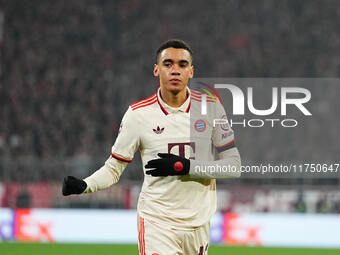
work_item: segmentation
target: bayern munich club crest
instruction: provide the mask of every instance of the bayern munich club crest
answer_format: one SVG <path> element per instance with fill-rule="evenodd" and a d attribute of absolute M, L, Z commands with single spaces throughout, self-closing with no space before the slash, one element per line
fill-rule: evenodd
<path fill-rule="evenodd" d="M 195 130 L 198 132 L 204 132 L 206 128 L 206 122 L 203 120 L 196 120 L 194 124 Z"/>

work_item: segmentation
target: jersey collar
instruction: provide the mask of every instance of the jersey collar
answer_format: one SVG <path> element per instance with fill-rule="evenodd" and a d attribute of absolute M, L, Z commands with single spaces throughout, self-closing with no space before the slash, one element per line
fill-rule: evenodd
<path fill-rule="evenodd" d="M 190 109 L 191 101 L 190 99 L 191 93 L 189 88 L 187 88 L 188 96 L 185 102 L 179 107 L 175 108 L 170 106 L 163 101 L 160 95 L 160 87 L 157 92 L 157 100 L 160 107 L 164 114 L 167 115 L 170 113 L 174 113 L 179 111 L 188 113 Z"/>

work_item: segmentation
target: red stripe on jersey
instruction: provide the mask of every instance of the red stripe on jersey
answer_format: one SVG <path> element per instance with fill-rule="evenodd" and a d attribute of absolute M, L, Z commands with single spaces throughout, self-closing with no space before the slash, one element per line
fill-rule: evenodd
<path fill-rule="evenodd" d="M 144 219 L 141 217 L 139 217 L 139 230 L 138 237 L 139 245 L 139 249 L 140 255 L 144 255 L 146 254 L 145 251 L 145 234 Z"/>
<path fill-rule="evenodd" d="M 190 98 L 195 101 L 201 102 L 202 101 L 194 98 Z"/>
<path fill-rule="evenodd" d="M 201 102 L 201 99 L 195 97 L 191 97 L 191 99 L 196 101 Z M 207 99 L 207 102 L 214 102 L 214 101 Z"/>
<path fill-rule="evenodd" d="M 191 93 L 192 91 L 192 95 L 201 96 L 203 94 L 207 94 L 205 93 L 200 92 L 196 91 L 193 91 L 192 89 Z"/>
<path fill-rule="evenodd" d="M 200 94 L 198 95 L 203 94 L 202 92 L 198 92 L 198 91 L 191 90 L 191 93 L 194 94 Z"/>
<path fill-rule="evenodd" d="M 191 100 L 190 100 L 187 108 L 185 112 L 189 112 L 189 111 L 191 104 Z"/>
<path fill-rule="evenodd" d="M 157 100 L 156 97 L 154 100 L 145 104 L 142 104 L 137 106 L 133 108 L 132 109 L 132 110 L 136 110 L 136 109 L 144 107 L 150 105 L 154 104 Z"/>
<path fill-rule="evenodd" d="M 207 95 L 207 99 L 213 100 L 213 99 L 209 94 L 205 93 L 203 93 L 195 91 L 191 91 L 193 96 L 195 96 L 200 98 L 202 97 L 200 96 L 204 94 Z"/>
<path fill-rule="evenodd" d="M 143 249 L 143 255 L 146 255 L 145 250 L 145 231 L 144 220 L 142 217 L 142 228 L 143 230 L 142 235 Z"/>
<path fill-rule="evenodd" d="M 130 163 L 131 161 L 132 163 L 132 160 L 128 160 L 118 156 L 112 153 L 111 152 L 111 156 L 119 160 Z"/>
<path fill-rule="evenodd" d="M 200 96 L 192 94 L 191 96 L 196 98 L 196 99 L 200 100 L 203 98 Z M 214 102 L 214 99 L 209 96 L 205 97 L 207 98 L 207 101 L 212 102 Z"/>
<path fill-rule="evenodd" d="M 142 226 L 142 217 L 139 217 L 139 232 L 138 236 L 139 242 L 139 254 L 142 255 L 143 255 L 143 246 L 142 235 L 143 231 Z"/>
<path fill-rule="evenodd" d="M 139 250 L 139 254 L 142 254 L 141 249 L 142 245 L 141 240 L 141 227 L 140 218 L 142 217 L 139 217 L 139 231 L 138 236 Z"/>
<path fill-rule="evenodd" d="M 217 148 L 221 148 L 229 145 L 234 142 L 234 138 L 233 140 L 223 145 L 219 146 L 214 146 Z"/>
<path fill-rule="evenodd" d="M 141 104 L 148 102 L 152 100 L 156 97 L 156 94 L 153 95 L 143 100 L 137 102 L 130 105 L 132 107 L 134 107 Z"/>
<path fill-rule="evenodd" d="M 203 97 L 200 95 L 191 94 L 191 97 L 196 97 L 194 98 L 200 99 Z M 211 97 L 207 95 L 207 100 L 209 100 L 213 101 L 213 97 L 212 99 Z"/>
<path fill-rule="evenodd" d="M 157 100 L 159 105 L 160 105 L 161 109 L 164 113 L 166 115 L 168 115 L 168 113 L 165 109 L 161 104 L 158 98 L 158 94 L 157 96 Z"/>
<path fill-rule="evenodd" d="M 209 84 L 201 83 L 202 84 L 208 87 L 215 93 L 214 96 L 216 97 L 217 95 L 217 97 L 222 105 L 223 105 L 220 97 L 216 90 L 211 86 Z"/>

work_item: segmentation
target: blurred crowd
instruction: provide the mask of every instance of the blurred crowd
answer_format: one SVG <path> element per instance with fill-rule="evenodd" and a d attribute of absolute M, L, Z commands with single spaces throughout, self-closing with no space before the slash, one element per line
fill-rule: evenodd
<path fill-rule="evenodd" d="M 96 1 L 84 0 L 74 1 L 60 0 L 56 1 L 34 0 L 0 0 L 0 13 L 3 18 L 0 41 L 1 60 L 0 107 L 0 175 L 7 180 L 28 179 L 35 173 L 35 179 L 59 178 L 73 161 L 82 162 L 85 167 L 95 167 L 108 156 L 118 130 L 121 119 L 128 105 L 149 96 L 156 90 L 158 83 L 152 72 L 157 47 L 164 40 L 175 37 L 187 40 L 194 50 L 194 62 L 197 77 L 337 77 L 340 71 L 340 35 L 338 31 L 340 24 L 340 5 L 338 1 L 295 1 L 291 0 L 277 1 L 266 0 L 258 1 L 237 0 L 221 1 L 168 1 L 106 0 Z M 256 149 L 256 160 L 266 160 L 266 152 Z M 290 154 L 296 154 L 300 144 L 296 142 L 295 150 L 291 150 Z M 27 162 L 45 162 L 42 167 Z M 12 169 L 9 173 L 3 173 L 8 166 Z M 245 136 L 249 144 L 254 138 Z M 33 171 L 27 172 L 30 167 Z"/>

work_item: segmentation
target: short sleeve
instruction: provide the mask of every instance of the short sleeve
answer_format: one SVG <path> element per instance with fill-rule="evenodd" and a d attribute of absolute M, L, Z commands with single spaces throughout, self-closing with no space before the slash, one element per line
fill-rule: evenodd
<path fill-rule="evenodd" d="M 136 122 L 138 121 L 135 115 L 134 117 L 135 112 L 132 111 L 130 107 L 129 108 L 124 115 L 120 125 L 120 128 L 115 142 L 112 148 L 111 153 L 112 157 L 125 162 L 131 162 L 137 149 L 139 148 L 140 140 L 139 130 L 139 126 Z"/>
<path fill-rule="evenodd" d="M 218 152 L 221 152 L 232 148 L 235 147 L 234 137 L 234 133 L 230 125 L 224 108 L 222 104 L 218 103 L 219 104 L 216 104 L 215 116 L 213 128 L 212 139 L 214 145 Z"/>

